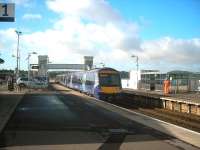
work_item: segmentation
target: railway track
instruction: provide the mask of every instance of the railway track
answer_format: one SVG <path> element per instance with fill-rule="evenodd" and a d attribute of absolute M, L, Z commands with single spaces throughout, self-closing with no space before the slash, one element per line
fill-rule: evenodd
<path fill-rule="evenodd" d="M 155 118 L 171 123 L 185 128 L 190 129 L 194 131 L 200 132 L 200 116 L 185 113 L 177 112 L 161 108 L 157 108 L 145 106 L 136 105 L 136 103 L 133 103 L 134 100 L 131 100 L 130 97 L 128 99 L 124 98 L 112 101 L 113 104 L 129 109 L 152 117 Z"/>

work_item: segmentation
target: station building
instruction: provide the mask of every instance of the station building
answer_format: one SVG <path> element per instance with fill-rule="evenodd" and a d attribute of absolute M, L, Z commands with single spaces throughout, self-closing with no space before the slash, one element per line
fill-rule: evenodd
<path fill-rule="evenodd" d="M 200 91 L 200 73 L 191 72 L 185 71 L 181 71 L 175 70 L 177 71 L 172 71 L 165 73 L 163 73 L 158 70 L 141 70 L 137 72 L 137 71 L 132 70 L 129 74 L 130 74 L 130 78 L 128 79 L 122 79 L 122 87 L 124 88 L 137 89 L 144 90 L 159 91 L 163 91 L 163 85 L 165 80 L 169 80 L 170 82 L 170 92 L 173 93 L 191 92 L 194 91 Z"/>

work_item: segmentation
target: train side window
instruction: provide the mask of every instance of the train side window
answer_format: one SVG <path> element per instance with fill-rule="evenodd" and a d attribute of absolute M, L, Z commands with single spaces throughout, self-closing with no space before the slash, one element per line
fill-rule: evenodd
<path fill-rule="evenodd" d="M 86 76 L 86 80 L 85 84 L 88 85 L 94 85 L 95 81 L 94 83 L 94 77 L 93 79 L 94 73 L 92 72 L 88 72 Z"/>

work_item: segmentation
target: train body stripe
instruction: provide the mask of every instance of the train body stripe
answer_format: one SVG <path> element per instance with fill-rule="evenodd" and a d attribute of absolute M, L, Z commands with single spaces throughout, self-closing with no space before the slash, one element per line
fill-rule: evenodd
<path fill-rule="evenodd" d="M 103 70 L 98 72 L 101 74 L 117 74 L 118 72 L 117 71 L 107 70 Z"/>
<path fill-rule="evenodd" d="M 109 94 L 116 93 L 120 93 L 121 89 L 120 91 L 120 87 L 101 87 L 101 92 L 104 93 Z"/>

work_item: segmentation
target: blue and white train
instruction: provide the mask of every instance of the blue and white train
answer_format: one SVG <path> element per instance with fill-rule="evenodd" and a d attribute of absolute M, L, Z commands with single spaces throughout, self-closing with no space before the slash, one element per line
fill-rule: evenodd
<path fill-rule="evenodd" d="M 121 86 L 121 81 L 120 74 L 117 70 L 110 68 L 102 68 L 98 69 L 95 69 L 87 71 L 70 72 L 65 74 L 59 75 L 56 76 L 56 82 L 73 89 L 77 90 L 81 92 L 86 93 L 99 99 L 115 98 L 116 97 L 120 95 L 122 87 Z"/>

